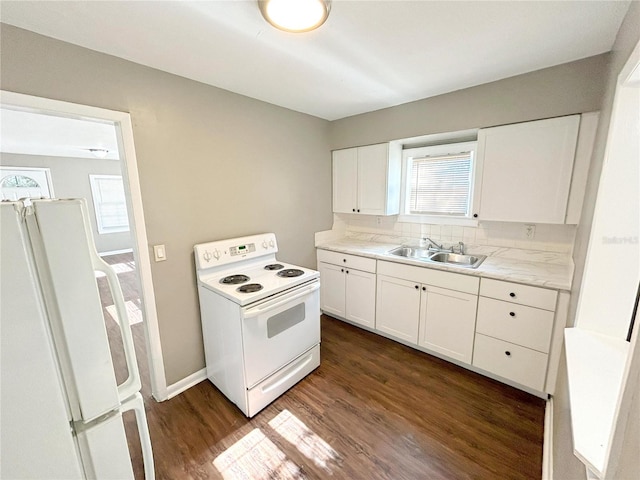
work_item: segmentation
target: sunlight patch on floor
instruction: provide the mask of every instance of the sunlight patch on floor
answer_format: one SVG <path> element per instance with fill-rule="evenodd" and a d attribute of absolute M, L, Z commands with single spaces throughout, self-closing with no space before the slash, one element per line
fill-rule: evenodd
<path fill-rule="evenodd" d="M 287 480 L 291 479 L 300 480 L 307 478 L 297 465 L 288 459 L 285 454 L 258 429 L 254 429 L 216 458 L 213 463 L 225 480 L 249 479 L 254 480 Z"/>
<path fill-rule="evenodd" d="M 130 326 L 131 325 L 143 322 L 143 317 L 142 312 L 138 305 L 132 301 L 126 301 L 125 305 Z M 105 308 L 106 310 L 113 319 L 119 324 L 119 318 L 116 309 L 115 305 L 110 305 Z"/>
<path fill-rule="evenodd" d="M 135 263 L 131 262 L 124 263 L 119 263 L 110 265 L 116 274 L 120 274 L 124 273 L 133 272 L 135 268 Z M 107 275 L 100 271 L 95 271 L 95 277 L 98 278 L 104 277 Z"/>
<path fill-rule="evenodd" d="M 330 463 L 340 459 L 338 453 L 325 441 L 319 436 L 307 427 L 303 422 L 286 409 L 269 421 L 269 425 L 286 440 L 294 446 L 306 457 L 314 462 L 318 466 L 329 472 L 331 471 Z"/>

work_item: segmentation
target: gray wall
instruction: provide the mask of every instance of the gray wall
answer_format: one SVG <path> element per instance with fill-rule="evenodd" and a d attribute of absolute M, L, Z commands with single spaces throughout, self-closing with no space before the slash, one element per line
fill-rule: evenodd
<path fill-rule="evenodd" d="M 168 258 L 165 262 L 151 263 L 167 382 L 171 384 L 203 368 L 204 360 L 192 248 L 196 243 L 274 230 L 279 241 L 281 260 L 309 267 L 315 267 L 314 232 L 331 228 L 331 172 L 327 121 L 292 111 L 10 26 L 1 25 L 0 84 L 6 90 L 131 113 L 149 245 L 165 244 Z"/>
<path fill-rule="evenodd" d="M 608 53 L 585 59 L 438 96 L 425 99 L 390 108 L 346 118 L 331 123 L 331 148 L 341 148 L 374 143 L 427 134 L 492 126 L 563 115 L 599 110 L 607 71 Z"/>
<path fill-rule="evenodd" d="M 569 318 L 570 325 L 575 324 L 575 316 L 584 270 L 587 250 L 604 156 L 615 91 L 619 75 L 631 52 L 640 39 L 640 2 L 632 2 L 619 31 L 611 55 L 610 66 L 608 70 L 600 119 L 595 142 L 580 223 L 577 229 L 573 256 L 575 266 Z M 555 477 L 568 480 L 577 479 L 584 479 L 584 466 L 574 458 L 571 434 L 568 383 L 565 358 L 563 353 L 554 398 L 554 412 L 553 465 Z M 640 451 L 640 438 L 637 421 L 626 433 L 621 460 L 621 471 L 637 473 L 638 451 Z M 640 393 L 636 391 L 632 408 L 637 416 Z M 625 475 L 619 478 L 632 478 Z"/>
<path fill-rule="evenodd" d="M 74 158 L 0 153 L 0 164 L 4 166 L 39 167 L 50 168 L 54 194 L 57 198 L 85 198 L 88 204 L 94 239 L 98 252 L 101 253 L 132 248 L 131 236 L 129 232 L 102 234 L 98 233 L 89 177 L 90 174 L 121 175 L 120 161 L 100 159 Z"/>

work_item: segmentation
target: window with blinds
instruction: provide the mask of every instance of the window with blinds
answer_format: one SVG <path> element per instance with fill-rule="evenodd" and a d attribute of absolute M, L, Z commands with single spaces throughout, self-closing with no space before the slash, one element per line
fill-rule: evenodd
<path fill-rule="evenodd" d="M 471 184 L 472 172 L 472 152 L 466 152 L 459 154 L 447 154 L 411 159 L 409 206 L 409 212 L 413 214 L 436 215 L 465 216 L 469 214 Z"/>
<path fill-rule="evenodd" d="M 118 175 L 90 175 L 90 180 L 97 225 L 99 234 L 103 234 L 119 232 L 129 231 L 129 223 L 122 177 Z"/>
<path fill-rule="evenodd" d="M 408 214 L 431 216 L 470 217 L 472 187 L 474 175 L 474 160 L 475 144 L 457 144 L 466 146 L 465 151 L 456 151 L 455 145 L 431 147 L 425 147 L 414 150 L 415 156 L 408 155 L 407 169 L 406 202 L 404 211 Z M 447 150 L 456 152 L 446 154 Z"/>

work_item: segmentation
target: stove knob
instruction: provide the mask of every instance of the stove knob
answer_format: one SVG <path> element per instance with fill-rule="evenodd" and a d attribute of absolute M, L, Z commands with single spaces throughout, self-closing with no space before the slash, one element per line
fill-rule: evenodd
<path fill-rule="evenodd" d="M 220 257 L 220 253 L 219 250 L 215 249 L 213 255 L 216 259 L 217 261 Z"/>
<path fill-rule="evenodd" d="M 211 260 L 212 256 L 210 252 L 209 251 L 205 251 L 203 255 L 203 259 L 207 262 L 209 262 Z"/>
<path fill-rule="evenodd" d="M 275 243 L 273 239 L 272 239 L 270 240 L 269 241 L 269 246 L 273 248 L 275 247 Z"/>
<path fill-rule="evenodd" d="M 263 240 L 262 245 L 263 248 L 266 249 L 268 248 L 268 244 L 266 240 Z"/>

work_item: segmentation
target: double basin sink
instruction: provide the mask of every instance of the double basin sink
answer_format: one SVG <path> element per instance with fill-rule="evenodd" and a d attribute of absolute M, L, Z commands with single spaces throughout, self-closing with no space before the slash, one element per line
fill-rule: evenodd
<path fill-rule="evenodd" d="M 392 255 L 431 263 L 468 268 L 476 268 L 486 259 L 486 255 L 472 255 L 460 254 L 444 251 L 434 251 L 427 248 L 421 248 L 403 246 L 387 252 Z"/>

